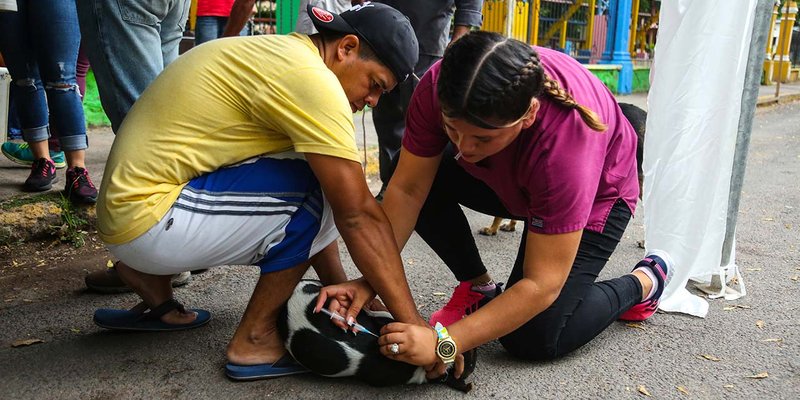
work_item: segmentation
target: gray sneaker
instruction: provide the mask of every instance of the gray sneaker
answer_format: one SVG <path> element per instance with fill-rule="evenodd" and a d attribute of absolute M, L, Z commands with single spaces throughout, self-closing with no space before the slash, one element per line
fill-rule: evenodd
<path fill-rule="evenodd" d="M 103 270 L 95 271 L 86 275 L 85 282 L 87 288 L 96 292 L 107 294 L 114 294 L 130 292 L 133 290 L 123 283 L 117 272 L 115 267 L 110 267 Z M 172 276 L 172 287 L 179 287 L 187 284 L 191 278 L 191 272 L 187 271 Z"/>

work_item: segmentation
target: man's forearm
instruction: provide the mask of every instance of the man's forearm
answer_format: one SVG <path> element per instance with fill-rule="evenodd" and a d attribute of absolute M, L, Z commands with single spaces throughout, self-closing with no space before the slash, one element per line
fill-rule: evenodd
<path fill-rule="evenodd" d="M 393 315 L 398 321 L 417 324 L 426 324 L 416 308 L 408 286 L 401 259 L 388 220 L 376 202 L 373 206 L 368 206 L 363 214 L 350 218 L 346 218 L 337 225 L 354 262 L 367 281 L 379 295 Z"/>
<path fill-rule="evenodd" d="M 470 32 L 471 28 L 470 26 L 460 25 L 456 25 L 453 30 L 453 34 L 451 39 L 451 43 L 454 42 L 463 36 Z"/>
<path fill-rule="evenodd" d="M 223 32 L 223 37 L 236 36 L 240 33 L 251 16 L 255 1 L 256 0 L 236 0 L 233 5 L 227 23 Z"/>

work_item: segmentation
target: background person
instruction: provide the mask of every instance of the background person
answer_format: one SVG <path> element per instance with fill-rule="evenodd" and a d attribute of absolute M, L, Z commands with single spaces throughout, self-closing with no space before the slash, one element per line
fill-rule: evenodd
<path fill-rule="evenodd" d="M 195 24 L 195 45 L 199 45 L 208 41 L 222 37 L 229 19 L 234 0 L 198 0 L 197 5 L 197 16 Z M 239 36 L 245 36 L 249 34 L 249 29 L 245 23 L 238 33 Z"/>
<path fill-rule="evenodd" d="M 483 0 L 436 0 L 418 1 L 396 0 L 379 0 L 397 9 L 409 18 L 415 31 L 420 47 L 419 60 L 415 68 L 415 76 L 420 77 L 429 69 L 432 64 L 440 59 L 448 45 L 470 31 L 471 27 L 480 27 L 482 22 L 482 10 Z M 378 139 L 380 178 L 383 184 L 377 198 L 381 199 L 397 162 L 405 129 L 405 120 L 410 99 L 417 83 L 417 78 L 404 83 L 385 95 L 380 103 L 371 112 Z M 491 282 L 485 282 L 483 289 L 488 292 L 495 290 Z M 452 37 L 450 37 L 451 21 L 453 25 Z"/>
<path fill-rule="evenodd" d="M 65 152 L 67 167 L 65 185 L 65 194 L 74 204 L 95 204 L 97 191 L 85 167 L 85 152 L 88 147 L 85 121 L 79 89 L 76 80 L 76 67 L 81 39 L 74 1 L 63 0 L 53 2 L 47 7 L 40 7 L 23 0 L 17 0 L 17 12 L 0 12 L 0 48 L 15 86 L 16 110 L 23 133 L 23 137 L 33 158 L 30 174 L 23 186 L 26 191 L 47 191 L 57 181 L 56 166 L 50 155 L 48 143 L 51 123 L 58 136 L 60 147 Z M 5 143 L 2 151 L 8 155 L 13 152 L 15 143 Z"/>

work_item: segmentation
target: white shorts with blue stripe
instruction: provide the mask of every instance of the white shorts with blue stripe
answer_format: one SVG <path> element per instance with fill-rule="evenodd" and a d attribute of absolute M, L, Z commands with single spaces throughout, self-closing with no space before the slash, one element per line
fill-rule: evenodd
<path fill-rule="evenodd" d="M 172 207 L 158 223 L 141 236 L 127 243 L 108 246 L 111 253 L 133 269 L 150 274 L 165 275 L 224 265 L 259 265 L 262 274 L 290 268 L 306 261 L 339 237 L 330 208 L 322 193 L 319 183 L 305 160 L 273 158 L 252 159 L 238 165 L 221 169 L 194 179 L 187 184 Z"/>

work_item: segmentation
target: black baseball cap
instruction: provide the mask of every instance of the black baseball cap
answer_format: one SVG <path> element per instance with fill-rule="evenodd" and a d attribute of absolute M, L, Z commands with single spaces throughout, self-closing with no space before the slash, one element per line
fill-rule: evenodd
<path fill-rule="evenodd" d="M 331 31 L 354 34 L 367 43 L 375 53 L 379 60 L 391 70 L 399 83 L 405 81 L 413 72 L 419 56 L 419 45 L 413 29 L 408 18 L 397 10 L 387 5 L 380 3 L 364 2 L 338 14 L 311 5 L 307 5 L 307 12 L 317 30 L 321 32 Z"/>

